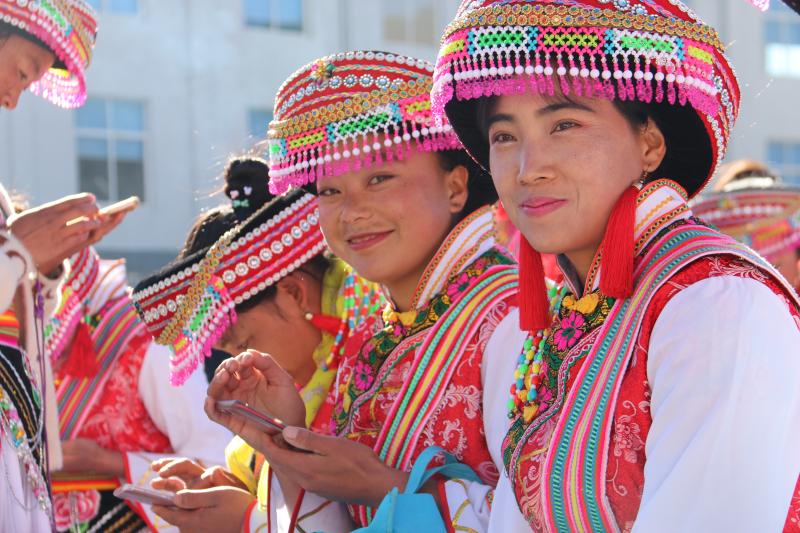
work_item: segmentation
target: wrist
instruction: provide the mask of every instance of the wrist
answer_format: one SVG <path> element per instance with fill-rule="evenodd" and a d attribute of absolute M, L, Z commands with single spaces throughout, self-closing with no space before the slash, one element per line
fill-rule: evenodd
<path fill-rule="evenodd" d="M 408 481 L 409 473 L 383 465 L 385 470 L 383 475 L 378 478 L 381 482 L 375 486 L 367 498 L 370 506 L 377 508 L 383 500 L 385 496 L 396 487 L 400 493 L 404 490 Z"/>

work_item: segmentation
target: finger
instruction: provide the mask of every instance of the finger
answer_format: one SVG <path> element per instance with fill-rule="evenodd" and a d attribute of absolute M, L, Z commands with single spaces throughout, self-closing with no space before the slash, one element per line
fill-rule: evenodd
<path fill-rule="evenodd" d="M 221 500 L 219 491 L 230 490 L 230 487 L 215 487 L 202 490 L 183 490 L 176 493 L 174 500 L 175 504 L 182 509 L 196 509 L 212 507 L 216 507 Z"/>
<path fill-rule="evenodd" d="M 42 204 L 32 209 L 38 211 L 48 211 L 52 214 L 63 214 L 75 209 L 80 209 L 89 206 L 96 206 L 96 199 L 94 195 L 89 193 L 80 193 L 78 194 L 66 196 L 53 201 Z"/>
<path fill-rule="evenodd" d="M 166 478 L 158 477 L 150 480 L 150 486 L 155 489 L 162 490 L 166 490 L 172 492 L 177 492 L 186 489 L 187 487 L 186 483 L 181 479 L 176 477 Z"/>
<path fill-rule="evenodd" d="M 196 518 L 195 517 L 193 511 L 180 509 L 176 507 L 169 507 L 157 505 L 152 505 L 151 507 L 152 511 L 167 522 L 182 529 L 190 530 L 194 530 Z"/>
<path fill-rule="evenodd" d="M 204 468 L 189 459 L 183 458 L 174 460 L 159 470 L 158 473 L 161 477 L 178 477 L 186 481 L 200 476 L 203 474 Z"/>
<path fill-rule="evenodd" d="M 218 369 L 218 370 L 207 388 L 207 395 L 212 398 L 217 399 L 222 399 L 223 392 L 227 391 L 227 386 L 231 378 L 231 373 L 226 368 Z"/>
<path fill-rule="evenodd" d="M 251 350 L 247 350 L 248 360 L 254 368 L 262 372 L 269 382 L 278 385 L 294 385 L 294 380 L 274 359 L 271 355 Z"/>
<path fill-rule="evenodd" d="M 70 222 L 70 223 L 58 225 L 54 228 L 59 236 L 68 236 L 81 233 L 89 233 L 95 230 L 101 226 L 101 224 L 97 219 L 81 218 Z"/>
<path fill-rule="evenodd" d="M 303 428 L 289 426 L 284 429 L 282 433 L 284 439 L 291 445 L 301 449 L 313 452 L 316 454 L 325 456 L 335 454 L 339 438 L 326 436 L 315 433 Z"/>
<path fill-rule="evenodd" d="M 103 238 L 119 226 L 125 217 L 126 213 L 115 213 L 117 214 L 102 216 L 97 219 L 99 222 L 99 227 L 93 231 L 90 240 L 93 243 L 99 242 Z"/>
<path fill-rule="evenodd" d="M 162 468 L 180 458 L 170 457 L 161 458 L 151 461 L 150 468 L 152 471 L 157 472 Z"/>

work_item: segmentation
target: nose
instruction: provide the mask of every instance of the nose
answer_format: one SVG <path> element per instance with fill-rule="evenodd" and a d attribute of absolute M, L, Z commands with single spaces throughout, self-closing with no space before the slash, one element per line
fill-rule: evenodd
<path fill-rule="evenodd" d="M 526 141 L 519 153 L 519 169 L 517 177 L 517 182 L 522 185 L 530 185 L 540 180 L 549 179 L 555 174 L 551 163 L 552 159 L 548 154 L 547 148 L 529 141 Z"/>
<path fill-rule="evenodd" d="M 3 96 L 2 103 L 2 107 L 12 110 L 16 108 L 18 103 L 21 92 L 20 90 L 12 89 Z"/>
<path fill-rule="evenodd" d="M 349 224 L 368 218 L 369 214 L 369 210 L 365 199 L 361 193 L 352 193 L 350 194 L 346 194 L 341 204 L 340 219 L 343 223 Z"/>

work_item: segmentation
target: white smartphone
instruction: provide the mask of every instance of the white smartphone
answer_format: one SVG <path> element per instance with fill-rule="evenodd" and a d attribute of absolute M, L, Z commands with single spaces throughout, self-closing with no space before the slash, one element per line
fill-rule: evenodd
<path fill-rule="evenodd" d="M 104 216 L 111 215 L 118 213 L 131 211 L 137 208 L 140 204 L 139 198 L 135 196 L 130 197 L 109 205 L 99 210 L 99 214 Z"/>
<path fill-rule="evenodd" d="M 249 406 L 245 403 L 238 400 L 220 400 L 216 402 L 216 408 L 221 412 L 239 415 L 258 425 L 268 433 L 272 434 L 281 432 L 286 426 L 282 422 L 267 415 Z"/>
<path fill-rule="evenodd" d="M 145 504 L 167 506 L 174 506 L 173 500 L 174 496 L 173 492 L 155 489 L 126 483 L 115 489 L 113 495 L 121 499 L 133 500 Z"/>

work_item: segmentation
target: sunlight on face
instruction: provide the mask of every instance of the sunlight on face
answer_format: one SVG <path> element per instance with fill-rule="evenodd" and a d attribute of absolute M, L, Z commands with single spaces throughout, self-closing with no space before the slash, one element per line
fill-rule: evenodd
<path fill-rule="evenodd" d="M 16 108 L 21 93 L 33 83 L 39 80 L 52 66 L 55 60 L 55 56 L 51 51 L 20 36 L 12 34 L 0 43 L 0 106 L 10 109 Z"/>
<path fill-rule="evenodd" d="M 535 249 L 544 253 L 586 254 L 593 256 L 601 241 L 613 206 L 624 190 L 640 178 L 644 167 L 641 137 L 611 102 L 603 99 L 548 97 L 535 94 L 498 97 L 486 117 L 491 173 L 501 199 L 511 219 Z"/>

